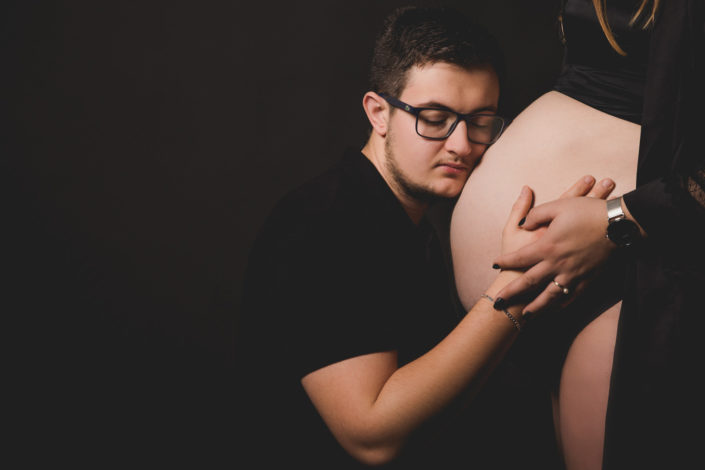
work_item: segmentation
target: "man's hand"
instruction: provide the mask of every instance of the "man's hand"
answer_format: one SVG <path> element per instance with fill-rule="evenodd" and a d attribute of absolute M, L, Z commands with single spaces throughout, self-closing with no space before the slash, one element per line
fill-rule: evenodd
<path fill-rule="evenodd" d="M 521 238 L 507 226 L 503 235 L 511 240 L 510 244 L 503 243 L 502 253 L 495 261 L 494 268 L 526 271 L 523 275 L 504 287 L 497 295 L 497 308 L 505 308 L 518 296 L 533 291 L 540 291 L 537 297 L 524 308 L 524 312 L 537 313 L 553 305 L 565 305 L 584 289 L 588 281 L 606 261 L 614 249 L 614 244 L 605 238 L 607 222 L 604 200 L 614 188 L 614 182 L 608 178 L 595 185 L 592 177 L 586 177 L 577 182 L 557 200 L 540 205 L 529 211 L 521 229 L 529 235 Z M 559 285 L 568 288 L 568 294 L 564 294 L 564 289 L 553 283 L 554 279 Z M 516 248 L 519 239 L 525 242 L 522 248 Z"/>

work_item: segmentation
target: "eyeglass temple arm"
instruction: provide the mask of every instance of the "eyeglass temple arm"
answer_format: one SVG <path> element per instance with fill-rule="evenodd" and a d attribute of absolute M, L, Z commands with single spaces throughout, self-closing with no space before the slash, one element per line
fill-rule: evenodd
<path fill-rule="evenodd" d="M 385 93 L 377 93 L 390 104 L 395 107 L 412 113 L 417 113 L 417 108 L 402 102 L 394 97 L 390 96 Z"/>

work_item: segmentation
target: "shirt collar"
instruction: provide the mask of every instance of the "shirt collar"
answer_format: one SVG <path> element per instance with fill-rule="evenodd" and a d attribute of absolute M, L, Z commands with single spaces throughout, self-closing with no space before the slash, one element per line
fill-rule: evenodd
<path fill-rule="evenodd" d="M 395 223 L 408 230 L 414 231 L 425 238 L 431 229 L 426 216 L 422 217 L 418 226 L 413 222 L 392 190 L 374 165 L 359 149 L 347 148 L 344 154 L 342 165 L 345 174 L 360 186 L 361 194 L 371 211 L 390 218 Z"/>

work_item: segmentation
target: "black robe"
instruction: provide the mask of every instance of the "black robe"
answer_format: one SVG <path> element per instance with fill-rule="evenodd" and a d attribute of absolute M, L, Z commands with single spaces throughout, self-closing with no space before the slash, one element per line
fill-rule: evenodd
<path fill-rule="evenodd" d="M 636 190 L 624 196 L 627 207 L 648 234 L 648 239 L 632 253 L 618 332 L 607 417 L 604 463 L 605 470 L 635 468 L 701 468 L 700 446 L 703 441 L 703 414 L 705 358 L 704 342 L 705 325 L 705 113 L 705 0 L 662 0 L 656 20 L 651 42 L 644 106 Z"/>

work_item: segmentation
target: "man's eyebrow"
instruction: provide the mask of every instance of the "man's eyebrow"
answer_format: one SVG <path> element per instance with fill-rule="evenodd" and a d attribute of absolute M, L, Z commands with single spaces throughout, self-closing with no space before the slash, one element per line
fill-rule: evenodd
<path fill-rule="evenodd" d="M 434 108 L 456 112 L 459 112 L 454 109 L 444 104 L 434 101 L 429 101 L 417 105 L 414 107 L 421 108 Z M 468 113 L 462 113 L 465 114 L 473 114 L 485 112 L 497 113 L 497 107 L 493 105 L 488 105 L 478 108 L 474 109 Z"/>

